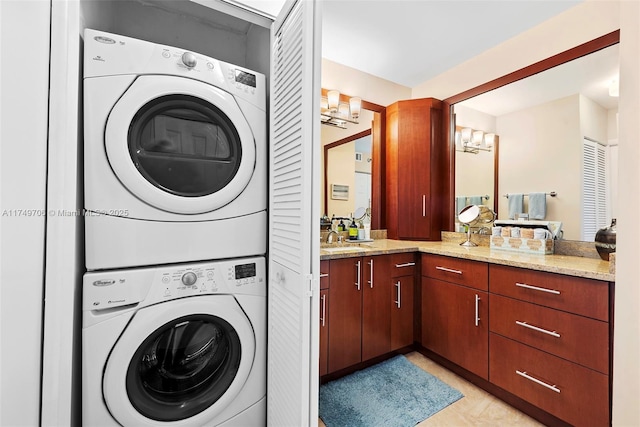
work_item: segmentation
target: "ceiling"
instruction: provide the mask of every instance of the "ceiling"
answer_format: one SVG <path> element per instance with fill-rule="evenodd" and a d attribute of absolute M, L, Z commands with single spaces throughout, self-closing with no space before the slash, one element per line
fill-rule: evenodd
<path fill-rule="evenodd" d="M 332 61 L 408 87 L 414 87 L 582 2 L 584 0 L 323 0 L 322 5 L 322 57 Z M 286 0 L 225 0 L 242 3 L 269 16 L 276 16 Z"/>
<path fill-rule="evenodd" d="M 323 2 L 322 57 L 408 87 L 414 87 L 576 5 L 581 1 L 517 0 L 344 0 L 328 0 Z"/>
<path fill-rule="evenodd" d="M 327 59 L 384 79 L 412 88 L 551 18 L 582 2 L 584 0 L 324 0 L 322 10 L 322 56 Z M 617 53 L 607 56 L 607 62 L 587 60 L 590 72 L 584 72 L 584 65 L 578 62 L 567 71 L 558 70 L 545 78 L 541 73 L 531 84 L 510 85 L 512 91 L 499 97 L 485 96 L 484 103 L 495 113 L 502 113 L 528 107 L 519 103 L 523 98 L 532 105 L 561 97 L 553 94 L 551 89 L 559 89 L 562 94 L 583 93 L 606 108 L 615 108 L 616 100 L 608 97 L 608 91 L 604 84 L 617 74 L 617 61 L 610 62 Z M 271 15 L 277 15 L 285 0 L 240 0 Z"/>

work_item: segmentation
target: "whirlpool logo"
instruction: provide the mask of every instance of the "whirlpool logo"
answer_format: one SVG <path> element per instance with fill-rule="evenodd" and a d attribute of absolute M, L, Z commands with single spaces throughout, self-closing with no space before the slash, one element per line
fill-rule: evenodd
<path fill-rule="evenodd" d="M 112 285 L 116 283 L 116 280 L 97 280 L 93 282 L 93 286 L 103 287 Z"/>
<path fill-rule="evenodd" d="M 95 40 L 101 43 L 110 44 L 115 44 L 116 42 L 116 41 L 108 37 L 102 36 L 95 36 L 94 39 Z"/>

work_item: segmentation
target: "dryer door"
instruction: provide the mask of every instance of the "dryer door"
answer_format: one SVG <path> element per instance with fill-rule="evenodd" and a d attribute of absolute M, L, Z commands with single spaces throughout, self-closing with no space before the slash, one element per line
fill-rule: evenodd
<path fill-rule="evenodd" d="M 181 426 L 194 425 L 200 426 L 211 422 L 238 394 L 249 376 L 255 356 L 255 340 L 251 324 L 234 298 L 228 295 L 190 297 L 146 307 L 137 312 L 115 345 L 107 361 L 103 378 L 103 393 L 106 404 L 114 418 L 122 425 L 149 426 L 160 424 Z"/>
<path fill-rule="evenodd" d="M 118 178 L 127 189 L 141 200 L 155 207 L 169 212 L 183 214 L 199 214 L 217 209 L 234 200 L 248 184 L 255 168 L 255 141 L 251 129 L 233 96 L 223 90 L 199 81 L 175 76 L 142 76 L 137 78 L 115 105 L 108 118 L 105 131 L 105 146 L 110 165 Z"/>

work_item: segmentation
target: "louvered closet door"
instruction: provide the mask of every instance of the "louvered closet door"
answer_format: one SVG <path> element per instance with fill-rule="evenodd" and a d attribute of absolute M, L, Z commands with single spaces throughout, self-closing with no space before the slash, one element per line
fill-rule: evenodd
<path fill-rule="evenodd" d="M 317 425 L 319 323 L 319 244 L 319 167 L 320 44 L 320 28 L 316 1 L 288 1 L 272 29 L 272 60 L 270 106 L 269 260 L 267 411 L 268 426 L 280 427 Z"/>
<path fill-rule="evenodd" d="M 582 213 L 582 240 L 587 241 L 593 241 L 596 233 L 600 228 L 606 227 L 609 223 L 608 190 L 609 187 L 607 177 L 607 158 L 606 147 L 597 142 L 584 138 L 583 140 Z"/>

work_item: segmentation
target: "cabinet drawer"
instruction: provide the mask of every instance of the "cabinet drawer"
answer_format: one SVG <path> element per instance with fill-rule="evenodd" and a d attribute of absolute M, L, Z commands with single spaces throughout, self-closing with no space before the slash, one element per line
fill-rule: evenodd
<path fill-rule="evenodd" d="M 320 289 L 329 289 L 329 265 L 330 265 L 328 260 L 322 260 L 324 261 L 320 261 Z"/>
<path fill-rule="evenodd" d="M 607 376 L 490 332 L 490 369 L 489 376 L 490 382 L 524 399 L 570 424 L 578 426 L 609 426 L 609 380 Z"/>
<path fill-rule="evenodd" d="M 608 315 L 609 301 L 609 291 L 608 282 L 518 268 L 492 264 L 489 268 L 490 286 L 491 292 L 585 316 L 604 321 L 609 321 Z"/>
<path fill-rule="evenodd" d="M 416 268 L 416 255 L 413 253 L 398 253 L 390 255 L 389 256 L 391 273 L 391 277 L 396 277 L 409 276 L 414 275 Z"/>
<path fill-rule="evenodd" d="M 475 288 L 481 290 L 488 290 L 488 264 L 483 262 L 474 261 L 463 259 L 430 254 L 428 255 L 422 255 L 422 275 L 453 283 L 459 284 Z"/>
<path fill-rule="evenodd" d="M 561 357 L 606 374 L 609 370 L 609 327 L 608 323 L 501 296 L 491 294 L 489 305 L 489 325 L 491 331 Z"/>

